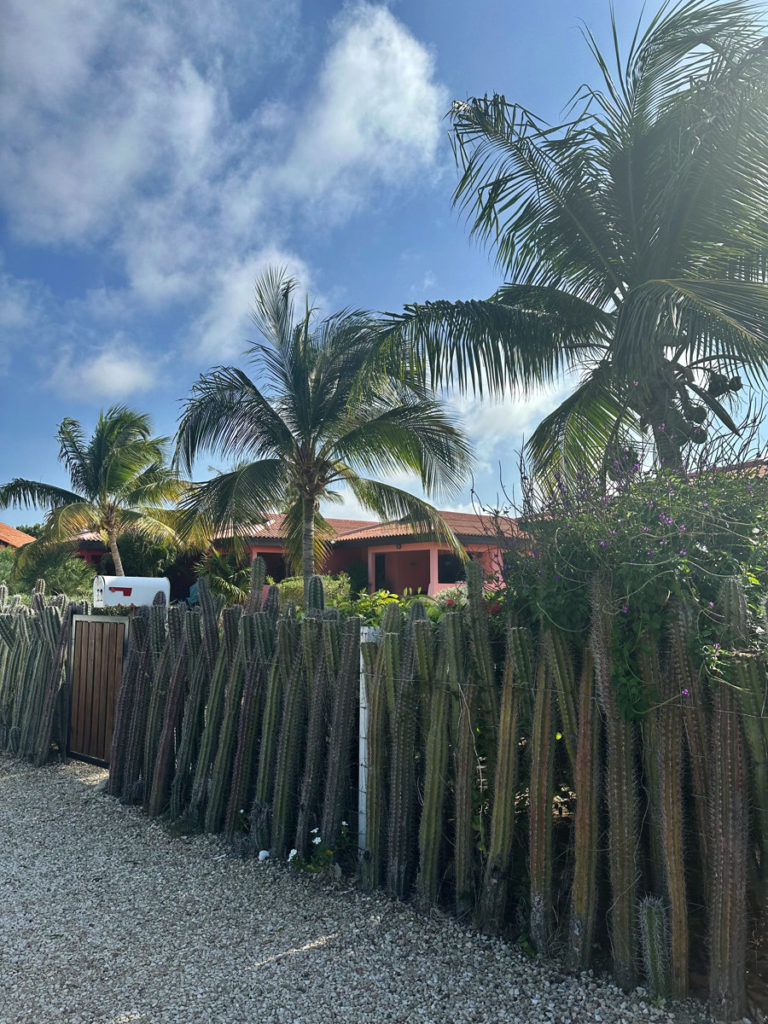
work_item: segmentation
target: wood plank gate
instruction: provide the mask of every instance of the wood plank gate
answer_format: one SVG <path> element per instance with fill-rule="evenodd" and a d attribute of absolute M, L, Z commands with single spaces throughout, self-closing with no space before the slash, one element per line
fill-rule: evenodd
<path fill-rule="evenodd" d="M 72 645 L 72 695 L 70 721 L 69 754 L 108 765 L 114 719 L 115 704 L 120 684 L 128 621 L 128 617 L 104 617 L 75 615 Z"/>

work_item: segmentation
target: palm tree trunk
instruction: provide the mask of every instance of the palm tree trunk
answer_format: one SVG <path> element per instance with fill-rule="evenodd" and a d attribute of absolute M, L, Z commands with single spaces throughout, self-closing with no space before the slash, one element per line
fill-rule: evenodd
<path fill-rule="evenodd" d="M 303 497 L 302 502 L 303 525 L 302 542 L 302 570 L 304 585 L 304 594 L 306 598 L 309 582 L 315 571 L 314 560 L 314 521 L 315 503 L 313 498 Z"/>
<path fill-rule="evenodd" d="M 108 531 L 108 546 L 113 559 L 115 574 L 118 576 L 124 576 L 125 574 L 116 539 L 116 535 L 112 531 Z"/>

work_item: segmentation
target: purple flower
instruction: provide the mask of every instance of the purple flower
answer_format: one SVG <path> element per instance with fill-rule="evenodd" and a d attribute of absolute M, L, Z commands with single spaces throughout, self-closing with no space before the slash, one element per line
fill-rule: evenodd
<path fill-rule="evenodd" d="M 648 526 L 644 526 L 643 528 L 643 532 L 649 532 L 649 528 Z"/>
<path fill-rule="evenodd" d="M 709 608 L 712 609 L 714 608 L 714 602 L 710 601 L 709 604 Z"/>
<path fill-rule="evenodd" d="M 687 553 L 686 550 L 682 549 L 680 551 L 680 555 L 684 557 L 685 557 Z"/>
<path fill-rule="evenodd" d="M 625 603 L 621 608 L 621 612 L 625 615 L 628 611 L 628 607 Z"/>
<path fill-rule="evenodd" d="M 665 423 L 661 423 L 659 426 L 659 430 L 664 432 L 665 428 Z"/>
<path fill-rule="evenodd" d="M 680 527 L 681 532 L 686 532 L 686 528 L 685 524 L 681 524 Z"/>
<path fill-rule="evenodd" d="M 720 648 L 720 644 L 719 643 L 715 643 L 713 646 L 713 650 L 717 652 Z"/>
<path fill-rule="evenodd" d="M 633 386 L 637 387 L 639 386 L 639 382 L 638 380 L 634 380 L 633 382 Z"/>
<path fill-rule="evenodd" d="M 616 530 L 611 529 L 610 532 L 611 535 L 615 535 L 616 534 Z"/>
<path fill-rule="evenodd" d="M 689 696 L 689 690 L 686 688 L 685 687 L 682 691 L 682 696 L 687 697 Z"/>
<path fill-rule="evenodd" d="M 607 543 L 604 539 L 599 542 L 599 546 L 603 548 L 606 547 Z"/>

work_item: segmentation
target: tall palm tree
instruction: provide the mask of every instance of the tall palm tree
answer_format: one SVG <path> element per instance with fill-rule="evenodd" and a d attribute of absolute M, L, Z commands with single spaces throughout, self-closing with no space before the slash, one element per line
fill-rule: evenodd
<path fill-rule="evenodd" d="M 703 442 L 713 420 L 737 432 L 731 410 L 743 376 L 757 386 L 768 380 L 768 176 L 768 42 L 759 5 L 749 0 L 682 0 L 664 3 L 644 32 L 639 25 L 624 60 L 613 18 L 614 54 L 604 56 L 590 32 L 585 35 L 603 81 L 599 89 L 583 86 L 572 102 L 569 121 L 553 128 L 500 95 L 453 103 L 453 145 L 463 173 L 453 198 L 468 214 L 472 232 L 491 245 L 507 281 L 488 301 L 431 303 L 410 306 L 394 320 L 421 372 L 435 384 L 454 382 L 475 390 L 528 392 L 570 370 L 582 374 L 577 387 L 538 427 L 526 446 L 534 468 L 541 476 L 585 465 L 594 468 L 650 434 L 658 458 L 679 469 L 686 444 Z"/>
<path fill-rule="evenodd" d="M 324 552 L 330 530 L 319 509 L 320 500 L 338 497 L 337 486 L 346 484 L 362 505 L 387 519 L 402 518 L 458 543 L 432 506 L 407 492 L 360 473 L 385 474 L 402 468 L 416 472 L 429 495 L 451 492 L 462 482 L 471 459 L 468 443 L 437 403 L 421 391 L 389 376 L 375 358 L 377 324 L 362 312 L 340 312 L 319 322 L 310 308 L 297 320 L 293 298 L 297 283 L 278 270 L 269 270 L 256 282 L 254 320 L 264 340 L 250 345 L 246 353 L 258 374 L 256 381 L 236 366 L 219 366 L 199 378 L 183 410 L 178 431 L 177 457 L 188 470 L 203 449 L 238 463 L 235 468 L 195 487 L 184 504 L 218 531 L 238 533 L 272 513 L 285 513 L 286 552 L 308 581 Z"/>
<path fill-rule="evenodd" d="M 150 538 L 178 539 L 174 527 L 174 511 L 163 506 L 169 502 L 176 502 L 184 494 L 185 484 L 166 463 L 167 438 L 152 438 L 149 417 L 118 405 L 100 413 L 92 438 L 87 440 L 81 424 L 72 418 L 65 418 L 58 427 L 59 460 L 67 467 L 73 490 L 19 478 L 0 486 L 0 507 L 50 507 L 38 543 L 70 540 L 82 531 L 95 531 L 101 534 L 112 555 L 117 575 L 125 574 L 117 542 L 119 534 L 132 532 Z"/>

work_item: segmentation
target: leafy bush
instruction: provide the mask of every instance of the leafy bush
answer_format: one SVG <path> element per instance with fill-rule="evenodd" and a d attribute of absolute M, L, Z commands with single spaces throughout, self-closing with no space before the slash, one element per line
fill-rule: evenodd
<path fill-rule="evenodd" d="M 47 543 L 43 544 L 38 541 L 19 549 L 11 577 L 8 581 L 12 592 L 26 594 L 32 591 L 37 580 L 43 578 L 46 582 L 46 591 L 48 595 L 63 594 L 71 598 L 92 598 L 94 570 L 82 559 L 74 555 L 75 545 L 71 543 Z"/>
<path fill-rule="evenodd" d="M 344 606 L 350 599 L 350 579 L 345 573 L 341 573 L 336 576 L 322 576 L 323 587 L 326 606 Z M 278 583 L 281 607 L 285 607 L 287 601 L 292 601 L 299 610 L 304 608 L 304 583 L 302 577 L 287 577 Z"/>

